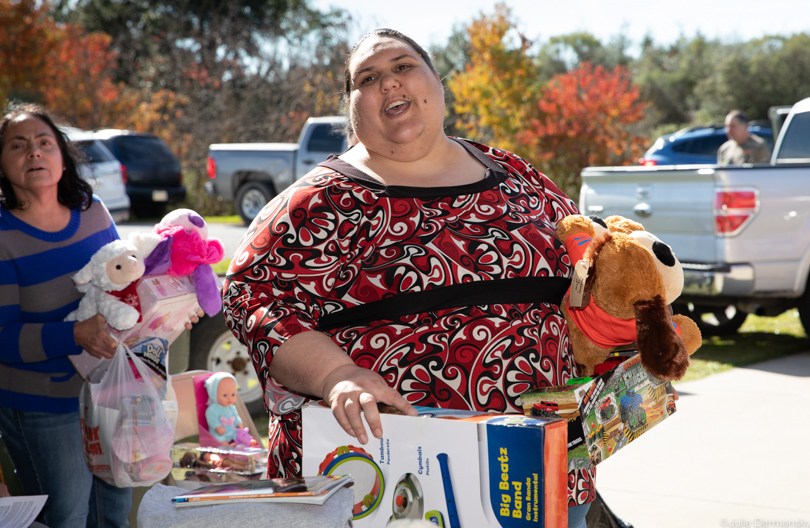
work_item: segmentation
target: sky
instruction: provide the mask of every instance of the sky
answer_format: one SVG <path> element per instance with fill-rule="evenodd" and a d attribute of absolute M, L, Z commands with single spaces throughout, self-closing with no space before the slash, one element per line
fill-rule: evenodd
<path fill-rule="evenodd" d="M 810 32 L 810 0 L 578 0 L 507 0 L 520 30 L 526 37 L 544 42 L 550 37 L 584 31 L 591 33 L 604 43 L 620 33 L 628 36 L 633 44 L 638 45 L 648 33 L 657 44 L 669 44 L 682 35 L 692 39 L 699 31 L 704 37 L 732 42 L 749 40 L 769 34 L 788 35 L 801 32 Z M 389 27 L 403 32 L 425 47 L 445 45 L 455 25 L 465 26 L 482 13 L 493 15 L 495 0 L 413 0 L 393 2 L 385 0 L 311 0 L 311 5 L 322 10 L 331 6 L 343 8 L 350 12 L 358 27 L 354 40 L 367 31 L 379 27 Z"/>

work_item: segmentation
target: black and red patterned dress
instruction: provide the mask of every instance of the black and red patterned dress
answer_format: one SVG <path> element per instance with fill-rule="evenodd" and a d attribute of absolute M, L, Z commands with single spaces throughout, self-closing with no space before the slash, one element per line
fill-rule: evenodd
<path fill-rule="evenodd" d="M 572 265 L 554 227 L 565 216 L 578 213 L 576 205 L 551 182 L 516 155 L 464 140 L 456 140 L 487 168 L 484 180 L 463 186 L 428 188 L 386 186 L 338 158 L 332 158 L 271 201 L 251 225 L 231 263 L 224 294 L 226 320 L 237 337 L 246 344 L 265 392 L 265 402 L 270 412 L 268 476 L 293 476 L 301 473 L 301 438 L 300 407 L 306 398 L 286 390 L 267 374 L 276 349 L 288 338 L 303 331 L 320 330 L 346 351 L 357 365 L 374 370 L 413 405 L 519 413 L 518 396 L 531 387 L 563 384 L 576 375 L 566 324 L 558 305 L 571 279 Z M 578 471 L 569 473 L 569 505 L 591 502 L 595 493 L 590 473 Z"/>

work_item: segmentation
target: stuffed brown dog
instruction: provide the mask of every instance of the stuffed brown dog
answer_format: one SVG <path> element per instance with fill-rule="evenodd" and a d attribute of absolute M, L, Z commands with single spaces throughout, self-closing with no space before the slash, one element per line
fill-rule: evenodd
<path fill-rule="evenodd" d="M 667 380 L 681 379 L 689 366 L 689 357 L 701 344 L 701 334 L 696 324 L 686 316 L 672 314 L 669 304 L 680 295 L 683 285 L 683 273 L 680 264 L 670 248 L 636 222 L 619 216 L 612 216 L 603 221 L 596 217 L 573 215 L 562 219 L 557 228 L 557 235 L 566 245 L 572 265 L 582 268 L 579 281 L 576 274 L 563 305 L 563 313 L 567 321 L 575 359 L 582 376 L 592 375 L 595 366 L 605 361 L 611 349 L 636 342 L 643 366 L 655 376 Z"/>

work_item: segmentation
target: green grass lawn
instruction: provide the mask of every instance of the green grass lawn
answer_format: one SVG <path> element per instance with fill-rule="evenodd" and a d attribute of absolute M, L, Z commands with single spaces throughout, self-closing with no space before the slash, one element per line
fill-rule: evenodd
<path fill-rule="evenodd" d="M 239 225 L 245 225 L 240 216 L 236 215 L 231 215 L 229 216 L 208 216 L 204 218 L 207 223 L 230 224 Z"/>
<path fill-rule="evenodd" d="M 225 275 L 231 260 L 230 258 L 224 258 L 223 260 L 217 263 L 212 265 L 212 270 L 218 275 Z"/>
<path fill-rule="evenodd" d="M 726 336 L 705 338 L 701 347 L 691 358 L 691 365 L 682 381 L 691 381 L 734 368 L 810 350 L 810 342 L 802 327 L 797 310 L 793 309 L 786 312 L 777 317 L 761 317 L 750 314 L 737 334 Z"/>

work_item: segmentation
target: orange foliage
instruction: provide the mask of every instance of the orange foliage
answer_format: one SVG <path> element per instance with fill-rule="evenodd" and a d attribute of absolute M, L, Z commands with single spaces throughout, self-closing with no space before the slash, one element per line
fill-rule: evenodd
<path fill-rule="evenodd" d="M 455 126 L 467 137 L 505 149 L 520 153 L 522 145 L 516 141 L 516 136 L 526 119 L 536 110 L 535 81 L 537 74 L 532 57 L 528 54 L 531 43 L 521 35 L 517 35 L 521 43 L 510 46 L 510 37 L 514 35 L 515 25 L 511 18 L 511 12 L 505 4 L 499 3 L 493 16 L 482 15 L 467 28 L 470 44 L 470 54 L 473 59 L 466 65 L 464 70 L 448 79 L 447 86 L 454 95 L 454 110 L 459 117 Z"/>
<path fill-rule="evenodd" d="M 641 121 L 644 115 L 644 109 L 638 88 L 632 85 L 629 72 L 619 65 L 612 71 L 584 62 L 575 70 L 556 76 L 550 80 L 537 104 L 541 116 L 530 120 L 531 125 L 518 134 L 518 140 L 532 152 L 531 159 L 566 187 L 568 192 L 578 189 L 578 177 L 581 169 L 588 166 L 627 164 L 639 157 L 647 140 L 632 133 L 631 126 Z"/>
<path fill-rule="evenodd" d="M 30 0 L 0 0 L 0 99 L 13 98 L 44 104 L 50 111 L 66 119 L 71 125 L 83 128 L 91 128 L 101 125 L 110 108 L 116 104 L 122 88 L 111 79 L 116 54 L 110 50 L 111 37 L 102 33 L 86 34 L 80 25 L 58 24 L 48 16 L 49 3 Z"/>
<path fill-rule="evenodd" d="M 46 63 L 47 57 L 58 45 L 58 39 L 54 38 L 55 22 L 47 16 L 48 6 L 44 3 L 38 6 L 36 0 L 0 0 L 0 102 L 11 97 L 29 100 L 35 100 L 40 93 L 40 87 L 48 78 Z"/>
<path fill-rule="evenodd" d="M 125 88 L 122 92 L 114 107 L 110 108 L 108 127 L 149 132 L 155 133 L 170 145 L 172 151 L 181 159 L 185 159 L 191 147 L 193 139 L 190 134 L 184 133 L 178 129 L 178 123 L 182 123 L 185 115 L 185 109 L 188 104 L 188 98 L 173 91 L 164 89 L 149 93 L 142 92 L 131 88 Z"/>
<path fill-rule="evenodd" d="M 115 105 L 122 88 L 112 80 L 111 74 L 116 56 L 110 49 L 111 36 L 101 33 L 85 34 L 80 25 L 65 25 L 58 34 L 61 43 L 46 57 L 46 68 L 49 73 L 49 82 L 42 92 L 45 105 L 68 119 L 71 124 L 88 129 L 96 128 L 102 124 L 110 108 Z"/>

